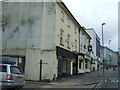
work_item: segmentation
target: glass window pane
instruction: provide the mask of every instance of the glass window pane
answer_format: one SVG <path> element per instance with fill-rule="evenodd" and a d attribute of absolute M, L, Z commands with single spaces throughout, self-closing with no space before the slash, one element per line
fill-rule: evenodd
<path fill-rule="evenodd" d="M 64 20 L 64 13 L 65 12 L 61 11 L 61 20 L 65 21 Z"/>
<path fill-rule="evenodd" d="M 17 67 L 11 66 L 10 69 L 11 73 L 16 74 L 21 74 L 21 72 Z"/>
<path fill-rule="evenodd" d="M 0 65 L 0 72 L 7 72 L 7 66 L 4 66 Z"/>

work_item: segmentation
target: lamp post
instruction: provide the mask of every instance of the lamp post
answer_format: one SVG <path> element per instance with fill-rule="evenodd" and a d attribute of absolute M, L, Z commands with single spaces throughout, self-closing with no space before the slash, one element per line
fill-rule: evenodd
<path fill-rule="evenodd" d="M 110 47 L 111 39 L 110 41 L 109 39 L 109 49 Z"/>
<path fill-rule="evenodd" d="M 103 29 L 103 25 L 107 24 L 106 23 L 102 23 L 102 40 L 103 52 L 103 75 L 104 73 L 104 68 L 105 70 L 104 61 L 104 42 Z"/>
<path fill-rule="evenodd" d="M 111 64 L 110 59 L 110 50 L 109 52 L 109 69 Z M 110 49 L 110 44 L 111 40 L 109 40 L 109 47 Z"/>

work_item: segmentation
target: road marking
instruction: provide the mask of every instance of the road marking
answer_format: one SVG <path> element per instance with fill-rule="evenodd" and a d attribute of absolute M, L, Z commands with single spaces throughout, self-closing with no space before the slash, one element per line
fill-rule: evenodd
<path fill-rule="evenodd" d="M 113 73 L 112 71 L 108 76 L 99 83 L 95 88 L 97 89 L 101 87 L 102 83 L 104 83 L 104 80 L 105 82 L 107 78 L 108 79 Z M 110 79 L 111 79 L 111 78 L 110 77 Z"/>
<path fill-rule="evenodd" d="M 107 80 L 103 81 L 106 82 L 107 82 Z"/>
<path fill-rule="evenodd" d="M 94 88 L 100 88 L 100 86 L 103 82 L 104 81 L 100 81 L 100 83 Z"/>

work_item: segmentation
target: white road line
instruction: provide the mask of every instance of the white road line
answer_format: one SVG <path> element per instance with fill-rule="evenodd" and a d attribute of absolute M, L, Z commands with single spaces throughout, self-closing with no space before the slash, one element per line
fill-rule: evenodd
<path fill-rule="evenodd" d="M 98 84 L 95 88 L 100 88 L 102 83 L 113 74 L 113 73 L 113 72 L 109 74 L 111 75 L 109 75 Z"/>
<path fill-rule="evenodd" d="M 107 82 L 107 80 L 103 81 L 106 82 Z"/>

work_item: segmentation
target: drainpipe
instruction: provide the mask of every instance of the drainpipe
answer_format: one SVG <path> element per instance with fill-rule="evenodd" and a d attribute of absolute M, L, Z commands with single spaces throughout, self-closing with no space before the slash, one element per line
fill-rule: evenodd
<path fill-rule="evenodd" d="M 79 30 L 79 53 L 80 51 L 80 29 L 83 27 L 80 27 Z"/>
<path fill-rule="evenodd" d="M 80 53 L 80 30 L 82 27 L 79 28 L 79 53 Z M 77 66 L 77 69 L 80 68 Z M 78 61 L 77 61 L 77 64 L 78 64 Z M 78 72 L 78 69 L 77 72 Z M 78 60 L 78 59 L 77 59 Z"/>
<path fill-rule="evenodd" d="M 40 61 L 40 72 L 39 77 L 39 81 L 42 81 L 42 58 Z"/>

